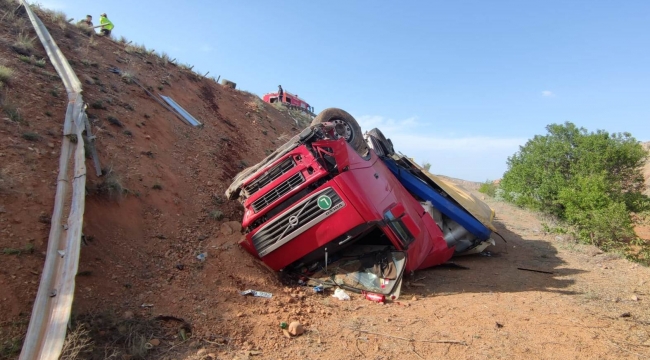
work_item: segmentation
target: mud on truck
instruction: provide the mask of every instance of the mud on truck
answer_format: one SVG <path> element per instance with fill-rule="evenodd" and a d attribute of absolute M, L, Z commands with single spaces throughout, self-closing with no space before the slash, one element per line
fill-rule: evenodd
<path fill-rule="evenodd" d="M 378 294 L 387 299 L 396 299 L 399 295 L 403 274 L 445 263 L 453 256 L 482 252 L 492 241 L 494 211 L 468 191 L 427 172 L 410 159 L 395 152 L 392 142 L 376 128 L 364 134 L 354 118 L 342 109 L 330 108 L 321 112 L 309 126 L 259 163 L 239 173 L 225 193 L 229 199 L 239 199 L 245 208 L 242 225 L 245 236 L 240 242 L 241 246 L 272 269 L 296 276 L 308 284 L 342 288 L 353 292 Z"/>

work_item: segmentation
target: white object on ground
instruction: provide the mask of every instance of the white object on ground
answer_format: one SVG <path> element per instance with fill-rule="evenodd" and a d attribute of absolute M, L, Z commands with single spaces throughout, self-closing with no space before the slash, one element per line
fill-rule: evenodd
<path fill-rule="evenodd" d="M 342 289 L 341 288 L 337 288 L 332 296 L 333 297 L 337 298 L 337 299 L 342 301 L 346 301 L 351 299 L 349 295 Z"/>

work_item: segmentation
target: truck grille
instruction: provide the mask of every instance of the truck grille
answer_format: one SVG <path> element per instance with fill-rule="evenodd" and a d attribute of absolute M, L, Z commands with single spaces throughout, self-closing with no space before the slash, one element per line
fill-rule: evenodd
<path fill-rule="evenodd" d="M 252 203 L 252 207 L 255 212 L 256 213 L 262 210 L 278 199 L 292 190 L 296 188 L 306 181 L 302 173 L 298 172 L 284 181 L 264 195 Z"/>
<path fill-rule="evenodd" d="M 339 195 L 331 188 L 327 188 L 313 195 L 294 206 L 283 214 L 264 225 L 252 238 L 253 243 L 260 256 L 263 257 L 299 235 L 332 214 L 345 206 L 345 204 Z M 329 199 L 330 204 L 329 208 L 319 205 L 319 199 L 324 202 L 323 198 Z"/>
<path fill-rule="evenodd" d="M 296 166 L 296 164 L 292 157 L 289 157 L 264 173 L 244 187 L 249 196 L 253 194 L 294 167 Z"/>

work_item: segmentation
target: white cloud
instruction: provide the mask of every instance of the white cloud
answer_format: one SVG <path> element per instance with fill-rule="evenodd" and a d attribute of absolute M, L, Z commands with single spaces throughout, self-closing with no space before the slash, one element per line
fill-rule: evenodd
<path fill-rule="evenodd" d="M 356 117 L 363 131 L 367 131 L 375 127 L 379 128 L 393 142 L 395 150 L 415 159 L 419 163 L 428 162 L 432 164 L 432 172 L 472 181 L 481 181 L 500 178 L 506 169 L 506 159 L 517 151 L 519 147 L 528 140 L 524 138 L 505 137 L 477 134 L 463 129 L 464 135 L 457 135 L 459 131 L 442 133 L 438 131 L 434 122 L 424 123 L 416 117 L 411 117 L 401 120 L 397 120 L 375 115 L 364 115 Z"/>
<path fill-rule="evenodd" d="M 199 50 L 203 52 L 210 52 L 212 51 L 212 47 L 209 45 L 205 44 L 201 46 Z"/>
<path fill-rule="evenodd" d="M 555 97 L 556 95 L 552 91 L 548 90 L 545 90 L 541 92 L 541 95 L 544 97 Z"/>

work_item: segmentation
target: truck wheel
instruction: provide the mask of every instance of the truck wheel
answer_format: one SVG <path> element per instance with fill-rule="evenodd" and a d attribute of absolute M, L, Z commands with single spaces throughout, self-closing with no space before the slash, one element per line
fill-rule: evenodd
<path fill-rule="evenodd" d="M 374 128 L 368 132 L 369 135 L 374 137 L 379 140 L 383 147 L 386 152 L 386 155 L 390 155 L 389 156 L 394 154 L 394 150 L 392 142 L 389 138 L 388 140 L 381 131 L 377 128 Z"/>
<path fill-rule="evenodd" d="M 359 155 L 364 156 L 368 153 L 368 148 L 364 141 L 360 126 L 354 118 L 344 110 L 336 108 L 327 108 L 319 113 L 310 124 L 315 125 L 326 122 L 331 122 L 335 124 L 335 133 L 340 137 L 344 138 Z"/>

